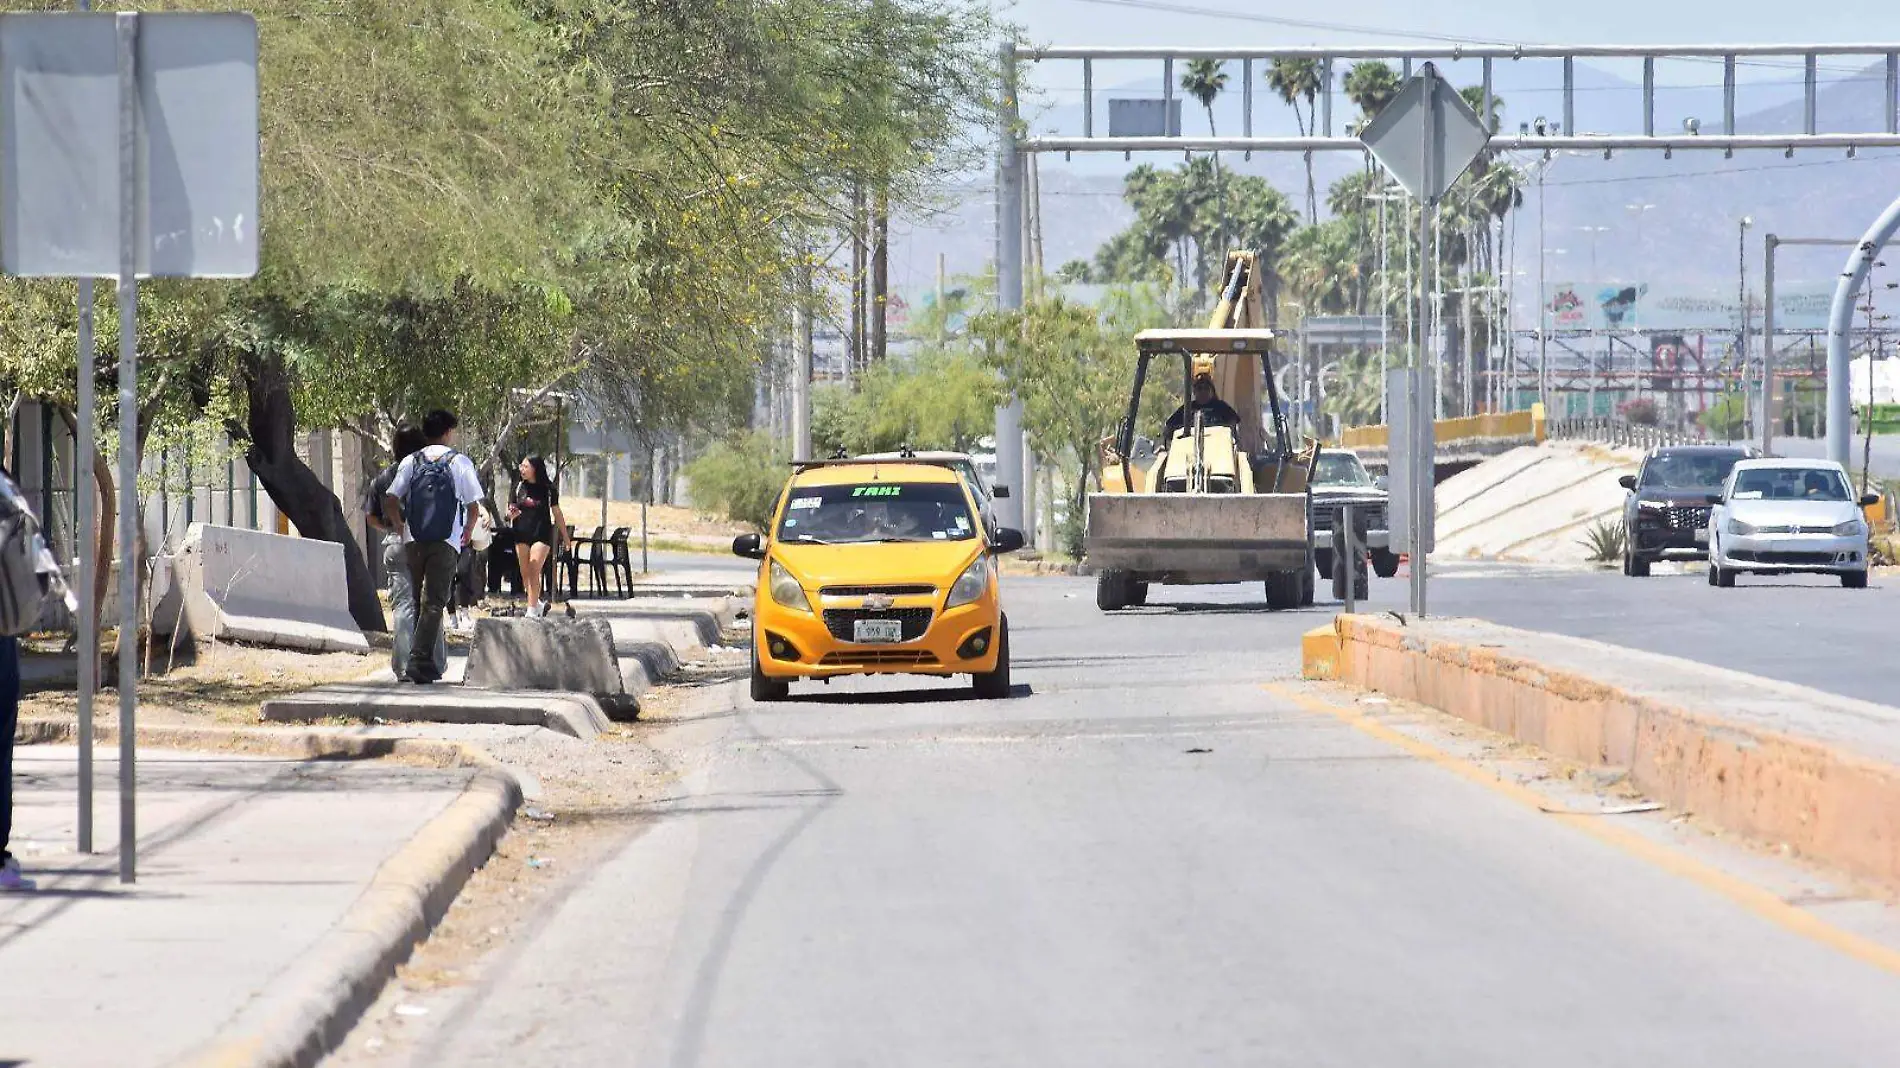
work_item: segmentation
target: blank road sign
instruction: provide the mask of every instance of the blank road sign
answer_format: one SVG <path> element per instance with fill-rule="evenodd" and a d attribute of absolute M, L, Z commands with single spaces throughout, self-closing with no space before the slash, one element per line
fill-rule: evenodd
<path fill-rule="evenodd" d="M 10 275 L 49 277 L 115 277 L 119 269 L 119 93 L 116 31 L 112 14 L 17 14 L 0 16 L 0 268 Z"/>
<path fill-rule="evenodd" d="M 1424 201 L 1439 200 L 1486 147 L 1490 136 L 1484 124 L 1458 91 L 1438 74 L 1435 66 L 1428 63 L 1363 130 L 1360 139 L 1411 196 Z M 1424 142 L 1428 132 L 1432 137 L 1431 168 L 1427 169 Z"/>
<path fill-rule="evenodd" d="M 0 228 L 0 270 L 24 276 L 115 277 L 119 274 L 120 183 L 118 66 L 115 15 L 64 14 L 0 15 Z M 258 165 L 257 28 L 248 13 L 191 13 L 139 14 L 135 65 L 143 130 L 142 227 L 136 249 L 140 277 L 250 277 L 258 270 Z"/>

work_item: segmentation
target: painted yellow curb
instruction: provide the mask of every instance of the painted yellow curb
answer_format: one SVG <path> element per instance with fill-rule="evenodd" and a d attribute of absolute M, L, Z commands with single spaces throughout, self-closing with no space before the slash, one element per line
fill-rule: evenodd
<path fill-rule="evenodd" d="M 1302 663 L 1302 677 L 1309 680 L 1332 680 L 1338 678 L 1341 650 L 1340 636 L 1334 624 L 1330 624 L 1305 632 L 1301 641 Z"/>

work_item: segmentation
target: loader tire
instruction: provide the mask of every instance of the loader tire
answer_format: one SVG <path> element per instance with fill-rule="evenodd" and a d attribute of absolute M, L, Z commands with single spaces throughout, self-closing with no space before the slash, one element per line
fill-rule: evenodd
<path fill-rule="evenodd" d="M 1301 572 L 1309 575 L 1313 574 L 1309 568 L 1302 568 L 1300 572 L 1274 572 L 1265 581 L 1265 590 L 1268 609 L 1277 611 L 1300 607 L 1302 596 Z"/>
<path fill-rule="evenodd" d="M 1128 605 L 1130 598 L 1130 583 L 1125 572 L 1113 569 L 1107 569 L 1097 573 L 1097 604 L 1100 611 L 1110 612 L 1120 610 Z"/>

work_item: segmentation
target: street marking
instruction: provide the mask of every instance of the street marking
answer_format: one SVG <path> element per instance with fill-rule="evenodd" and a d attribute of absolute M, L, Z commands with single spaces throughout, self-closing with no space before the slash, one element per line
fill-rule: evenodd
<path fill-rule="evenodd" d="M 1723 897 L 1766 920 L 1852 958 L 1894 974 L 1900 974 L 1900 951 L 1848 932 L 1787 901 L 1780 896 L 1598 816 L 1547 812 L 1548 798 L 1520 784 L 1502 778 L 1472 762 L 1378 722 L 1356 708 L 1330 703 L 1278 683 L 1267 683 L 1262 688 L 1309 711 L 1330 716 L 1372 738 L 1400 748 L 1425 761 L 1541 813 L 1545 816 Z"/>

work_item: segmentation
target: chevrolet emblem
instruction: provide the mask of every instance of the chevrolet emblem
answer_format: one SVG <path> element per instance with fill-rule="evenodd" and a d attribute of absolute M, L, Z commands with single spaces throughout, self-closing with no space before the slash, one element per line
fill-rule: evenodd
<path fill-rule="evenodd" d="M 894 604 L 894 597 L 884 594 L 870 594 L 863 599 L 862 608 L 873 610 L 883 610 L 891 608 Z"/>

